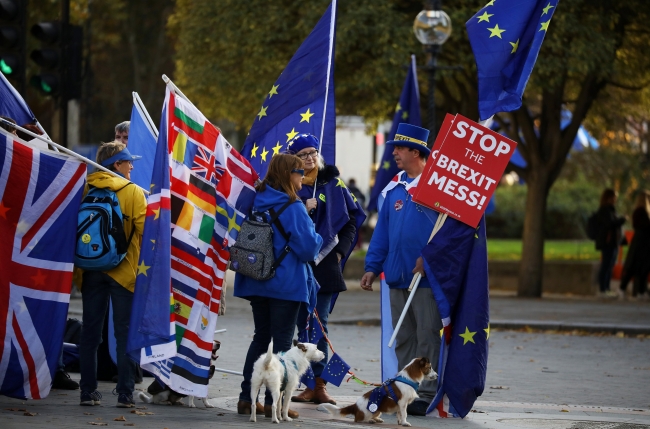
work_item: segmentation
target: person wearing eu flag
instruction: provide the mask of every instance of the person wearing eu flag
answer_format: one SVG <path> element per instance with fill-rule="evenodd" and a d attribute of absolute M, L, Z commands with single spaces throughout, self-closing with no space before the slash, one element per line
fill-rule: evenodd
<path fill-rule="evenodd" d="M 422 278 L 397 337 L 395 351 L 400 369 L 405 366 L 415 357 L 428 357 L 437 373 L 441 341 L 440 334 L 442 323 L 432 291 L 424 272 L 421 252 L 426 245 L 434 225 L 421 206 L 413 202 L 412 194 L 417 186 L 431 150 L 426 146 L 429 130 L 410 124 L 400 123 L 394 138 L 385 145 L 392 145 L 394 158 L 400 171 L 384 189 L 380 198 L 378 221 L 371 240 L 365 261 L 365 273 L 361 280 L 361 288 L 371 291 L 374 280 L 383 270 L 389 290 L 392 323 L 394 328 L 409 296 L 408 289 L 415 273 L 420 273 Z M 421 384 L 418 392 L 419 398 L 407 407 L 408 414 L 423 416 L 436 393 L 437 381 L 426 381 Z"/>
<path fill-rule="evenodd" d="M 316 232 L 323 237 L 323 245 L 317 259 L 310 263 L 320 287 L 317 297 L 316 309 L 325 334 L 328 332 L 327 324 L 332 302 L 337 294 L 347 289 L 342 274 L 342 266 L 356 243 L 358 226 L 365 220 L 365 214 L 353 195 L 349 191 L 340 177 L 338 169 L 334 166 L 325 164 L 318 150 L 320 141 L 312 134 L 300 134 L 288 143 L 287 152 L 294 154 L 303 160 L 305 172 L 302 182 L 303 186 L 297 193 L 306 206 L 307 210 L 315 224 Z M 328 355 L 328 345 L 325 338 L 321 337 L 316 345 L 325 355 L 324 360 L 311 364 L 316 383 L 313 390 L 308 387 L 299 395 L 292 397 L 293 402 L 336 403 L 327 393 L 326 382 L 321 376 L 327 363 Z M 309 314 L 307 306 L 302 304 L 298 318 L 298 331 L 305 330 Z M 314 198 L 314 185 L 317 189 Z"/>

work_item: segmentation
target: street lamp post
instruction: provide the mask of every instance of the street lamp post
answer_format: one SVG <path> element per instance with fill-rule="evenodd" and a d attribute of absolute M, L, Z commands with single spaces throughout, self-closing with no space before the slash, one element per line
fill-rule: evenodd
<path fill-rule="evenodd" d="M 452 30 L 451 20 L 447 14 L 441 10 L 441 0 L 429 0 L 425 2 L 425 9 L 420 12 L 416 17 L 413 26 L 413 30 L 417 38 L 423 45 L 424 51 L 426 55 L 426 65 L 424 67 L 428 74 L 428 127 L 430 131 L 429 144 L 432 145 L 435 140 L 437 134 L 435 112 L 435 74 L 438 67 L 437 62 L 437 58 L 440 52 L 442 44 L 444 44 L 450 35 Z"/>

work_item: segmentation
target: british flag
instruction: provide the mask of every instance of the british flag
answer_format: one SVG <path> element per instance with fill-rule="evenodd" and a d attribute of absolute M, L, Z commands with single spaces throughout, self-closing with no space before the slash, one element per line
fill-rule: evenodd
<path fill-rule="evenodd" d="M 86 168 L 84 164 L 69 157 L 32 148 L 15 136 L 0 130 L 0 242 L 0 364 L 0 394 L 16 398 L 41 399 L 48 395 L 62 345 L 71 288 L 77 216 L 85 179 Z"/>
<path fill-rule="evenodd" d="M 193 165 L 192 170 L 209 182 L 216 185 L 222 176 L 225 169 L 220 165 L 216 155 L 210 152 L 201 147 L 198 147 L 197 153 L 193 160 Z"/>

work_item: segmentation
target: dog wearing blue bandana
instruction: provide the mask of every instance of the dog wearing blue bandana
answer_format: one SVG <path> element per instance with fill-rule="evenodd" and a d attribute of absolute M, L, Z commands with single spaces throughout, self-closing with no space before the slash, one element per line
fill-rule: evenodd
<path fill-rule="evenodd" d="M 259 390 L 263 384 L 271 391 L 273 400 L 271 417 L 273 423 L 279 423 L 278 410 L 282 406 L 280 420 L 293 421 L 288 415 L 290 399 L 298 385 L 302 376 L 306 371 L 312 362 L 318 362 L 324 358 L 324 353 L 317 349 L 315 344 L 294 342 L 294 346 L 289 351 L 273 354 L 273 341 L 271 341 L 266 353 L 260 356 L 254 364 L 251 382 L 251 398 L 257 398 Z M 252 405 L 250 421 L 256 423 L 256 407 Z M 284 394 L 285 401 L 281 401 Z"/>
<path fill-rule="evenodd" d="M 342 408 L 326 403 L 320 405 L 317 409 L 328 412 L 333 415 L 339 417 L 350 415 L 354 417 L 355 422 L 382 423 L 381 414 L 385 413 L 389 414 L 396 413 L 398 425 L 411 426 L 407 421 L 407 406 L 418 397 L 417 391 L 421 382 L 425 379 L 430 380 L 437 380 L 437 373 L 433 370 L 429 358 L 423 357 L 414 359 L 399 372 L 395 377 L 385 381 L 382 385 L 366 393 L 357 400 L 355 404 Z"/>

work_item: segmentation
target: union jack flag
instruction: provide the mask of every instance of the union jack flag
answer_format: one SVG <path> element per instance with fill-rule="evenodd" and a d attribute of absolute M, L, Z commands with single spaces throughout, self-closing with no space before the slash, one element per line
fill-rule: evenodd
<path fill-rule="evenodd" d="M 209 152 L 203 148 L 199 146 L 196 155 L 193 160 L 194 165 L 191 170 L 197 173 L 197 174 L 213 184 L 216 184 L 222 176 L 225 169 L 221 167 L 217 158 L 214 153 Z"/>
<path fill-rule="evenodd" d="M 2 266 L 0 273 L 0 394 L 21 399 L 42 399 L 48 395 L 62 345 L 70 296 L 78 209 L 82 195 L 86 170 L 85 164 L 63 155 L 46 153 L 31 147 L 13 135 L 0 130 L 0 244 L 0 259 Z"/>

